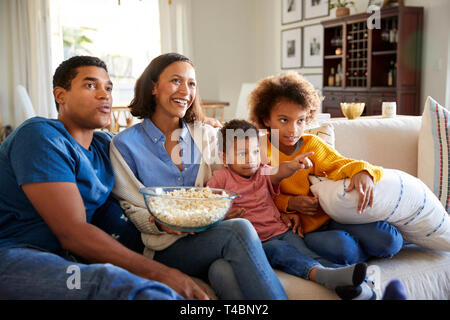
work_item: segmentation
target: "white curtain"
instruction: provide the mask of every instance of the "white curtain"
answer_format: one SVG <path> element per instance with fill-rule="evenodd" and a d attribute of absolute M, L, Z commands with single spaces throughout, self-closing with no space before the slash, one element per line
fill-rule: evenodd
<path fill-rule="evenodd" d="M 195 61 L 193 49 L 192 28 L 191 0 L 172 0 L 170 5 L 168 0 L 159 0 L 160 21 L 161 43 L 161 49 L 162 53 L 176 52 L 182 54 Z"/>
<path fill-rule="evenodd" d="M 0 19 L 7 19 L 3 23 L 6 29 L 2 34 L 7 36 L 1 43 L 7 47 L 2 53 L 2 59 L 6 58 L 4 72 L 8 75 L 6 85 L 1 89 L 2 101 L 7 101 L 8 107 L 3 107 L 2 112 L 10 113 L 2 117 L 15 127 L 25 120 L 25 115 L 21 106 L 17 99 L 16 90 L 17 85 L 23 85 L 27 90 L 34 108 L 36 115 L 45 117 L 56 118 L 56 112 L 52 91 L 51 42 L 49 7 L 49 0 L 10 0 L 2 2 Z"/>

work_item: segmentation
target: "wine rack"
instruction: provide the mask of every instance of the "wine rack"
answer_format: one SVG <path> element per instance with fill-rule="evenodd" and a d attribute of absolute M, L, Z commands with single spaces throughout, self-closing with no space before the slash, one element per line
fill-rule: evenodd
<path fill-rule="evenodd" d="M 421 63 L 423 16 L 423 7 L 395 7 L 381 10 L 379 28 L 368 28 L 369 13 L 359 14 L 336 19 L 323 21 L 324 31 L 323 90 L 324 99 L 321 112 L 331 113 L 332 117 L 343 117 L 340 108 L 340 102 L 366 102 L 366 107 L 363 115 L 381 115 L 381 104 L 385 101 L 397 101 L 397 114 L 414 115 L 420 115 Z M 336 75 L 337 69 L 341 69 L 341 74 Z M 333 79 L 343 80 L 338 82 Z"/>

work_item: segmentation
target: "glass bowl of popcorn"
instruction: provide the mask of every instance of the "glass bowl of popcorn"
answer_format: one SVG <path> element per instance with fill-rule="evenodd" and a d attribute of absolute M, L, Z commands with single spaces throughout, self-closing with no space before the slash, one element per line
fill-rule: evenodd
<path fill-rule="evenodd" d="M 239 195 L 231 191 L 221 189 L 205 187 L 173 187 L 162 186 L 158 187 L 148 187 L 142 188 L 138 191 L 144 196 L 145 203 L 149 212 L 155 219 L 159 223 L 166 226 L 171 229 L 183 232 L 201 232 L 217 224 L 222 221 L 231 207 L 233 200 Z"/>

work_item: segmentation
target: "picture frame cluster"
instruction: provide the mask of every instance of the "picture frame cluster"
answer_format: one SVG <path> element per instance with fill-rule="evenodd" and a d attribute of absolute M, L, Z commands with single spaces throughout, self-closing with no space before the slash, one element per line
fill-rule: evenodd
<path fill-rule="evenodd" d="M 319 22 L 301 27 L 288 28 L 281 31 L 281 69 L 309 68 L 322 67 L 323 49 L 323 27 Z M 283 26 L 306 20 L 329 16 L 329 0 L 281 0 L 282 14 L 281 21 Z"/>

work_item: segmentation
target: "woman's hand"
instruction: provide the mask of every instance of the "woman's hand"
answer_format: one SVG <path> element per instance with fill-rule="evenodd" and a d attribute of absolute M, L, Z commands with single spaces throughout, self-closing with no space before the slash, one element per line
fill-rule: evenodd
<path fill-rule="evenodd" d="M 245 210 L 246 209 L 240 208 L 230 209 L 229 211 L 226 215 L 224 219 L 225 220 L 227 220 L 235 218 L 242 218 L 244 216 Z"/>
<path fill-rule="evenodd" d="M 297 214 L 284 213 L 280 213 L 281 215 L 281 220 L 285 223 L 288 228 L 292 227 L 292 231 L 293 233 L 297 233 L 301 238 L 304 238 L 303 230 L 301 225 L 300 218 Z"/>
<path fill-rule="evenodd" d="M 359 197 L 357 213 L 361 214 L 366 208 L 368 204 L 371 208 L 373 205 L 373 197 L 374 183 L 372 177 L 365 171 L 361 171 L 353 176 L 348 187 L 345 191 L 349 192 L 354 189 L 359 193 Z"/>
<path fill-rule="evenodd" d="M 153 216 L 150 216 L 149 219 L 150 222 L 155 223 L 160 230 L 165 232 L 169 234 L 182 235 L 183 233 L 183 232 L 176 230 L 171 229 L 168 227 L 164 225 L 157 222 Z M 190 235 L 196 234 L 193 232 L 189 232 Z"/>
<path fill-rule="evenodd" d="M 205 117 L 203 121 L 203 123 L 207 124 L 213 126 L 211 127 L 219 128 L 223 127 L 222 123 L 218 120 L 214 118 L 206 117 Z"/>
<path fill-rule="evenodd" d="M 317 214 L 319 206 L 319 200 L 317 196 L 297 195 L 299 196 L 294 196 L 290 198 L 288 204 L 288 208 L 289 210 L 293 210 L 301 213 L 309 215 L 313 215 Z"/>

